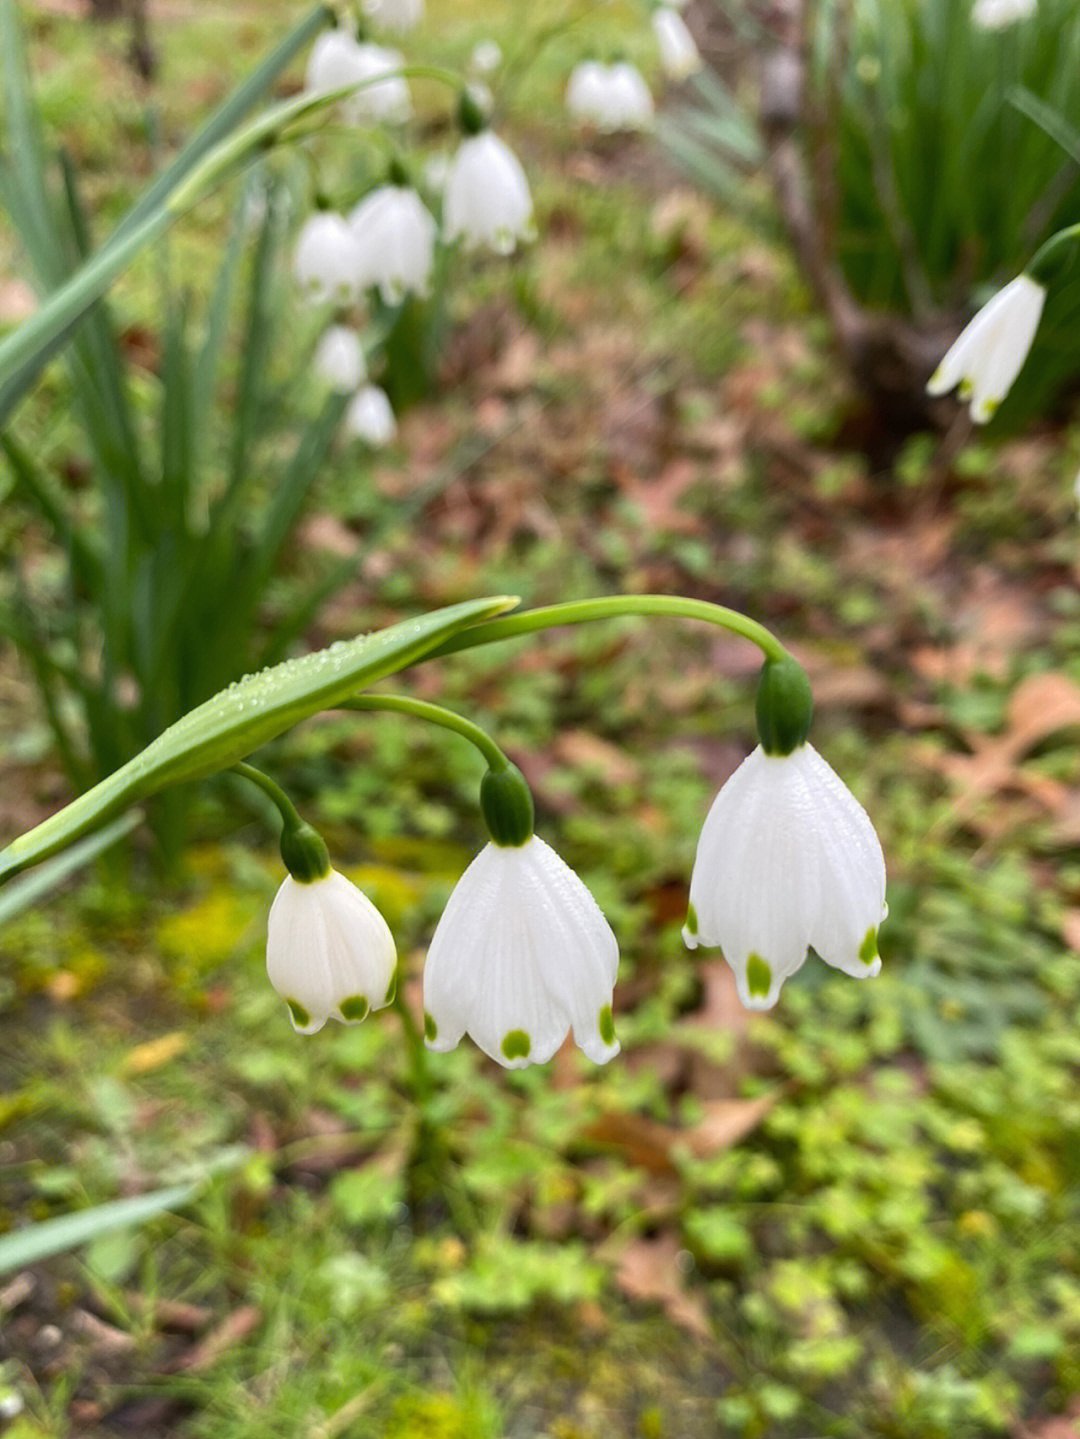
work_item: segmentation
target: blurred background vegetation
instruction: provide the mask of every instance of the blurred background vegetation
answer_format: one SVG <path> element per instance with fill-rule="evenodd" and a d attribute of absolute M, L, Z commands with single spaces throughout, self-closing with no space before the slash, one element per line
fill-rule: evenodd
<path fill-rule="evenodd" d="M 432 1063 L 436 1090 L 423 1111 L 449 1152 L 438 1176 L 414 1163 L 418 1111 L 399 1034 L 388 1016 L 301 1042 L 264 978 L 265 914 L 281 874 L 266 816 L 224 778 L 194 790 L 153 841 L 115 849 L 62 890 L 4 917 L 0 950 L 0 1243 L 47 1219 L 175 1186 L 168 1213 L 0 1275 L 0 1428 L 8 1435 L 386 1436 L 390 1439 L 696 1439 L 700 1435 L 1064 1439 L 1080 1425 L 1080 831 L 1075 755 L 1080 716 L 1075 476 L 1080 450 L 1059 339 L 1053 416 L 1019 429 L 1049 389 L 975 436 L 952 402 L 921 403 L 925 375 L 983 290 L 1011 277 L 1052 225 L 1077 214 L 1075 17 L 1053 0 L 1021 31 L 969 36 L 960 0 L 896 0 L 811 10 L 694 0 L 686 12 L 710 72 L 665 100 L 660 136 L 582 137 L 562 115 L 567 71 L 586 48 L 626 50 L 660 89 L 651 30 L 635 5 L 566 2 L 545 45 L 531 42 L 516 0 L 433 0 L 408 55 L 464 69 L 481 38 L 502 46 L 496 116 L 528 168 L 540 239 L 508 262 L 458 262 L 424 391 L 403 413 L 398 444 L 375 456 L 344 443 L 308 370 L 316 330 L 288 283 L 288 240 L 311 200 L 312 167 L 290 154 L 203 202 L 114 286 L 106 318 L 133 429 L 155 476 L 175 460 L 165 396 L 202 372 L 198 464 L 173 477 L 212 499 L 243 483 L 214 585 L 195 575 L 184 662 L 239 673 L 289 645 L 311 648 L 437 604 L 507 590 L 535 603 L 614 590 L 675 590 L 735 605 L 774 626 L 808 668 L 818 701 L 814 741 L 873 814 L 891 872 L 882 977 L 858 986 L 810 961 L 768 1018 L 741 1012 L 721 958 L 684 952 L 679 935 L 697 830 L 716 788 L 753 743 L 753 652 L 685 628 L 628 622 L 418 667 L 408 683 L 487 722 L 535 787 L 541 831 L 586 878 L 623 944 L 616 1014 L 624 1055 L 601 1071 L 567 1050 L 546 1068 L 505 1074 L 467 1046 Z M 196 691 L 164 693 L 138 664 L 164 664 L 164 619 L 129 587 L 109 668 L 102 620 L 25 468 L 92 540 L 108 537 L 100 478 L 117 464 L 75 367 L 53 364 L 7 424 L 1 515 L 6 646 L 0 653 L 3 837 L 21 832 L 139 745 Z M 77 3 L 20 6 L 47 147 L 65 149 L 94 236 L 107 235 L 169 154 L 305 12 L 297 3 L 150 6 L 134 65 L 129 18 L 94 25 Z M 474 757 L 440 738 L 376 716 L 326 716 L 277 741 L 267 761 L 394 928 L 414 1007 L 424 949 L 449 889 L 479 842 Z M 321 446 L 251 603 L 229 610 L 228 557 L 260 538 L 310 426 Z M 12 219 L 0 223 L 0 324 L 13 325 L 33 306 L 27 250 Z M 344 194 L 381 164 L 347 131 L 313 142 L 319 185 Z M 418 85 L 414 159 L 453 148 L 444 96 Z M 783 54 L 802 59 L 796 108 L 763 107 L 760 81 Z M 800 237 L 785 206 L 789 162 L 819 182 L 812 226 Z M 983 103 L 975 62 L 1001 71 L 977 146 L 961 158 Z M 889 335 L 888 385 L 858 363 L 863 345 Z M 244 221 L 253 183 L 280 197 Z M 215 531 L 191 501 L 192 539 Z M 165 605 L 175 556 L 156 573 Z"/>

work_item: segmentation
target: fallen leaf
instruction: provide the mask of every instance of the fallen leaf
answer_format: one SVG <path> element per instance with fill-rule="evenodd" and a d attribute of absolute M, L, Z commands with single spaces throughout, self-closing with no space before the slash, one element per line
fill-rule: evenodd
<path fill-rule="evenodd" d="M 703 1158 L 733 1146 L 755 1130 L 783 1095 L 783 1089 L 779 1088 L 752 1099 L 719 1099 L 704 1104 L 702 1118 L 682 1135 L 682 1139 L 696 1157 Z"/>
<path fill-rule="evenodd" d="M 135 1076 L 149 1073 L 166 1065 L 185 1051 L 189 1042 L 188 1034 L 182 1032 L 171 1032 L 135 1047 L 128 1052 L 121 1066 L 122 1073 L 127 1076 Z"/>
<path fill-rule="evenodd" d="M 245 1339 L 262 1321 L 262 1309 L 253 1305 L 246 1305 L 238 1308 L 227 1316 L 197 1344 L 175 1360 L 169 1368 L 174 1371 L 200 1373 L 212 1367 L 222 1355 Z"/>
<path fill-rule="evenodd" d="M 673 1234 L 663 1234 L 655 1238 L 642 1238 L 633 1241 L 620 1252 L 615 1273 L 615 1283 L 622 1293 L 631 1299 L 658 1302 L 671 1320 L 700 1339 L 712 1338 L 712 1330 L 704 1304 L 699 1296 L 688 1293 L 684 1286 L 683 1249 Z"/>

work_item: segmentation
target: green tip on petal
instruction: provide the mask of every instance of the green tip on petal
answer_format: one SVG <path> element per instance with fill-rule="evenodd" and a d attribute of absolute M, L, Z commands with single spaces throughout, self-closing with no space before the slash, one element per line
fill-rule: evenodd
<path fill-rule="evenodd" d="M 605 1045 L 612 1046 L 615 1042 L 615 1030 L 611 1004 L 606 1004 L 600 1010 L 598 1016 L 598 1032 Z"/>
<path fill-rule="evenodd" d="M 362 1021 L 367 1017 L 370 1008 L 368 1000 L 364 996 L 356 995 L 347 998 L 340 1003 L 339 1009 L 343 1019 L 349 1023 L 357 1023 Z"/>
<path fill-rule="evenodd" d="M 301 1030 L 308 1028 L 311 1023 L 311 1017 L 304 1007 L 294 1000 L 288 998 L 286 1002 L 293 1025 L 296 1029 Z"/>
<path fill-rule="evenodd" d="M 879 957 L 879 953 L 876 928 L 869 928 L 859 948 L 858 957 L 865 966 L 870 967 Z"/>
<path fill-rule="evenodd" d="M 503 1038 L 501 1048 L 503 1055 L 509 1060 L 528 1057 L 531 1049 L 531 1037 L 524 1031 L 519 1029 L 510 1031 Z"/>
<path fill-rule="evenodd" d="M 746 974 L 747 991 L 753 996 L 763 998 L 767 997 L 770 991 L 772 983 L 772 977 L 771 968 L 758 953 L 751 953 L 747 961 Z"/>
<path fill-rule="evenodd" d="M 388 1005 L 393 1002 L 396 994 L 397 982 L 397 972 L 395 968 L 394 974 L 392 974 L 384 996 L 384 1004 Z"/>
<path fill-rule="evenodd" d="M 425 1011 L 424 1018 L 424 1033 L 425 1039 L 429 1042 L 434 1042 L 438 1034 L 438 1029 L 436 1023 L 431 1015 Z"/>
<path fill-rule="evenodd" d="M 695 908 L 693 904 L 689 904 L 687 910 L 686 918 L 684 926 L 684 934 L 696 938 L 699 932 L 699 926 L 698 919 Z"/>

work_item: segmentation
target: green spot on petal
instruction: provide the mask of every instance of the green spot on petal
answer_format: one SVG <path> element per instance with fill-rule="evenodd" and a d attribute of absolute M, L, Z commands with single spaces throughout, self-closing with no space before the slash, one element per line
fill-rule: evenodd
<path fill-rule="evenodd" d="M 606 1045 L 610 1046 L 615 1043 L 615 1031 L 611 1004 L 603 1006 L 599 1012 L 598 1019 L 598 1029 L 601 1038 Z"/>
<path fill-rule="evenodd" d="M 397 980 L 397 972 L 395 970 L 390 979 L 384 998 L 384 1004 L 390 1004 L 395 999 Z"/>
<path fill-rule="evenodd" d="M 342 1001 L 339 1007 L 342 1017 L 347 1021 L 353 1023 L 359 1022 L 366 1018 L 370 1007 L 366 997 L 358 995 L 349 997 Z"/>
<path fill-rule="evenodd" d="M 307 1028 L 311 1023 L 311 1017 L 304 1007 L 294 1000 L 288 998 L 286 1002 L 294 1025 L 299 1029 Z"/>
<path fill-rule="evenodd" d="M 424 1031 L 425 1039 L 431 1042 L 436 1040 L 438 1032 L 437 1026 L 431 1015 L 425 1011 L 424 1018 Z"/>
<path fill-rule="evenodd" d="M 864 965 L 869 966 L 873 964 L 875 960 L 879 958 L 879 953 L 877 939 L 877 932 L 875 928 L 869 928 L 858 951 L 858 957 Z"/>
<path fill-rule="evenodd" d="M 520 1058 L 527 1058 L 531 1049 L 531 1039 L 525 1031 L 519 1029 L 510 1031 L 505 1035 L 501 1045 L 502 1054 L 509 1060 Z"/>
<path fill-rule="evenodd" d="M 750 994 L 756 997 L 767 997 L 770 991 L 772 982 L 772 975 L 770 967 L 758 953 L 751 953 L 747 961 L 746 976 L 747 989 Z"/>
<path fill-rule="evenodd" d="M 687 911 L 685 925 L 685 931 L 692 936 L 697 936 L 699 930 L 698 919 L 694 905 L 689 903 Z"/>

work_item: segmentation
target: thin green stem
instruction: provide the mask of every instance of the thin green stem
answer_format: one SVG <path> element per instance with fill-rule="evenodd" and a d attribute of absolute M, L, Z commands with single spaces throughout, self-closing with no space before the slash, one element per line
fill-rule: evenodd
<path fill-rule="evenodd" d="M 637 615 L 668 616 L 701 620 L 737 634 L 758 645 L 768 659 L 788 658 L 788 652 L 778 639 L 761 624 L 731 609 L 708 602 L 677 596 L 655 595 L 627 595 L 566 602 L 513 614 L 477 625 L 454 636 L 421 658 L 425 660 L 559 626 L 580 624 L 595 620 Z"/>
<path fill-rule="evenodd" d="M 481 752 L 490 769 L 497 772 L 507 768 L 509 764 L 506 756 L 486 732 L 474 723 L 438 705 L 404 696 L 386 695 L 361 695 L 343 702 L 337 707 L 361 711 L 388 711 L 406 714 L 448 729 L 469 741 Z"/>
<path fill-rule="evenodd" d="M 279 810 L 284 825 L 300 827 L 302 823 L 300 816 L 284 791 L 268 775 L 246 762 L 240 761 L 231 766 L 232 770 L 254 784 L 266 794 Z"/>
<path fill-rule="evenodd" d="M 1074 224 L 1055 233 L 1042 245 L 1027 267 L 1025 273 L 1038 282 L 1045 284 L 1052 278 L 1057 267 L 1061 262 L 1063 250 L 1072 248 L 1080 238 L 1080 224 Z"/>

